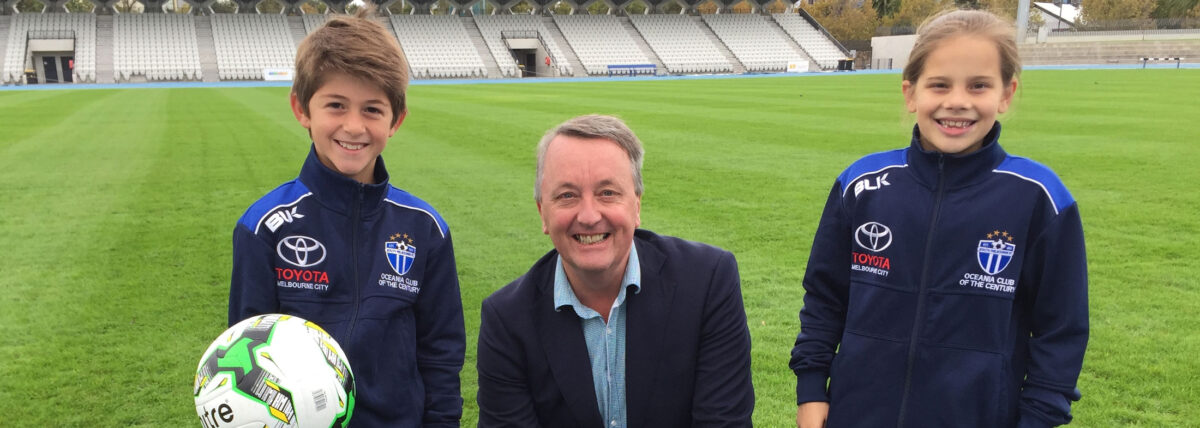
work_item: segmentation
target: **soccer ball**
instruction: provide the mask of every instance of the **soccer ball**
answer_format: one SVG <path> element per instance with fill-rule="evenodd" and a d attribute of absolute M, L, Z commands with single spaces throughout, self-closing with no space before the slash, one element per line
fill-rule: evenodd
<path fill-rule="evenodd" d="M 196 410 L 204 428 L 229 427 L 281 428 L 322 427 L 347 427 L 353 411 L 355 387 L 353 374 L 343 351 L 330 335 L 314 323 L 290 315 L 268 314 L 247 318 L 225 331 L 207 348 L 199 362 L 194 383 L 194 394 Z"/>

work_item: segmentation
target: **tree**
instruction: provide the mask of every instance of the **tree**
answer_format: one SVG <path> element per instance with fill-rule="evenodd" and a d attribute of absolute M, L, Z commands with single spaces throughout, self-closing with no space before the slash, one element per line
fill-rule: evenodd
<path fill-rule="evenodd" d="M 279 14 L 283 9 L 283 5 L 279 2 L 275 0 L 264 0 L 258 4 L 256 8 L 259 13 L 264 14 Z"/>
<path fill-rule="evenodd" d="M 211 7 L 214 13 L 232 13 L 236 12 L 237 8 L 236 4 L 229 0 L 218 0 L 212 4 Z M 129 0 L 120 0 L 123 1 L 131 1 Z"/>
<path fill-rule="evenodd" d="M 624 10 L 626 15 L 640 15 L 645 13 L 649 8 L 644 2 L 637 0 L 631 2 L 626 6 Z"/>
<path fill-rule="evenodd" d="M 601 1 L 596 1 L 589 5 L 586 9 L 586 13 L 593 15 L 599 15 L 608 14 L 610 10 L 608 5 Z"/>
<path fill-rule="evenodd" d="M 900 0 L 872 0 L 872 6 L 877 13 L 877 17 L 881 19 L 894 14 L 898 11 L 900 4 Z"/>
<path fill-rule="evenodd" d="M 301 9 L 306 14 L 325 14 L 328 8 L 324 3 L 316 0 L 309 0 L 301 4 Z M 392 5 L 393 6 L 392 10 L 394 14 L 396 11 L 395 7 L 403 2 L 397 2 Z M 408 6 L 408 10 L 411 10 L 411 6 L 404 2 L 403 5 Z M 407 14 L 407 10 L 403 13 Z"/>
<path fill-rule="evenodd" d="M 900 4 L 895 14 L 885 17 L 882 21 L 883 26 L 916 28 L 928 18 L 944 10 L 954 7 L 955 3 L 953 0 L 901 0 Z"/>
<path fill-rule="evenodd" d="M 779 13 L 787 13 L 791 5 L 791 4 L 782 0 L 772 0 L 767 4 L 762 7 L 768 13 L 776 14 Z"/>
<path fill-rule="evenodd" d="M 801 7 L 822 25 L 836 39 L 844 41 L 849 40 L 868 40 L 873 36 L 879 21 L 871 2 L 863 1 L 861 7 L 856 6 L 857 0 L 817 0 L 816 3 L 810 5 L 803 1 Z"/>
<path fill-rule="evenodd" d="M 38 0 L 20 0 L 16 5 L 16 9 L 21 13 L 38 13 L 42 12 L 45 7 L 44 3 Z"/>
<path fill-rule="evenodd" d="M 1150 16 L 1156 19 L 1168 19 L 1188 17 L 1189 12 L 1193 9 L 1200 7 L 1200 0 L 1157 0 L 1155 9 Z"/>
<path fill-rule="evenodd" d="M 1082 0 L 1082 14 L 1081 19 L 1086 26 L 1093 28 L 1151 28 L 1154 24 L 1149 18 L 1155 7 L 1155 0 Z"/>
<path fill-rule="evenodd" d="M 67 10 L 72 13 L 90 13 L 94 9 L 95 5 L 87 0 L 69 0 L 65 5 Z"/>

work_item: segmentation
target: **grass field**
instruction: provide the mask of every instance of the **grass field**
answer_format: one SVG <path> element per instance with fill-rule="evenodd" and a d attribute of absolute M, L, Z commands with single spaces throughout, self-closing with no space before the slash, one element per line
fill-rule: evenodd
<path fill-rule="evenodd" d="M 308 149 L 307 138 L 287 108 L 286 88 L 0 91 L 0 419 L 2 426 L 168 427 L 197 425 L 190 391 L 199 354 L 225 326 L 232 227 L 245 208 L 268 190 L 295 176 Z M 658 232 L 707 242 L 729 249 L 738 257 L 752 336 L 757 426 L 786 427 L 794 422 L 794 377 L 787 367 L 803 293 L 800 283 L 820 210 L 835 175 L 860 155 L 906 145 L 912 121 L 902 109 L 898 74 L 785 78 L 490 85 L 413 86 L 410 93 L 411 114 L 384 154 L 395 183 L 437 206 L 454 232 L 467 327 L 467 364 L 463 371 L 464 426 L 475 426 L 475 346 L 480 300 L 521 273 L 552 245 L 542 233 L 531 196 L 534 171 L 533 147 L 545 129 L 577 114 L 600 112 L 623 116 L 647 145 L 642 225 Z M 1088 240 L 1092 337 L 1079 385 L 1084 398 L 1074 406 L 1075 426 L 1200 427 L 1200 297 L 1199 264 L 1200 148 L 1200 71 L 1190 70 L 1027 71 L 1014 110 L 1006 118 L 1002 143 L 1010 152 L 1033 158 L 1056 169 L 1080 204 Z"/>

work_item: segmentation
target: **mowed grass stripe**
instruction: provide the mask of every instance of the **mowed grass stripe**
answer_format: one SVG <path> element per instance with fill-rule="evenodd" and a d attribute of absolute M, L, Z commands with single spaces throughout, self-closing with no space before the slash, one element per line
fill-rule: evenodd
<path fill-rule="evenodd" d="M 0 159 L 0 204 L 0 242 L 18 267 L 0 266 L 7 296 L 0 299 L 0 320 L 9 336 L 24 339 L 0 346 L 0 411 L 39 426 L 185 426 L 194 424 L 189 382 L 200 352 L 224 326 L 229 267 L 229 233 L 245 207 L 271 188 L 295 176 L 308 149 L 307 136 L 287 111 L 287 88 L 63 91 L 23 98 L 20 111 L 81 111 L 67 117 L 24 115 L 22 135 L 49 135 L 69 141 L 60 152 Z M 794 417 L 794 377 L 786 368 L 803 293 L 800 283 L 819 213 L 835 176 L 850 162 L 867 153 L 904 146 L 912 123 L 903 106 L 897 75 L 714 80 L 562 83 L 539 85 L 412 86 L 410 93 L 411 115 L 384 153 L 395 184 L 434 204 L 448 221 L 454 234 L 468 329 L 468 362 L 463 374 L 466 427 L 476 424 L 474 350 L 480 300 L 521 273 L 550 247 L 531 199 L 535 142 L 548 127 L 581 113 L 616 113 L 630 122 L 647 147 L 643 225 L 651 230 L 717 244 L 737 254 L 750 326 L 759 426 L 788 426 Z M 1194 330 L 1200 287 L 1190 274 L 1197 252 L 1186 238 L 1197 230 L 1197 216 L 1185 214 L 1196 204 L 1196 127 L 1184 126 L 1200 113 L 1200 106 L 1172 101 L 1197 88 L 1200 76 L 1189 70 L 1026 71 L 1014 113 L 1005 117 L 1004 148 L 1054 167 L 1080 202 L 1089 241 L 1093 335 L 1080 385 L 1085 399 L 1075 405 L 1075 426 L 1187 426 L 1199 417 L 1200 370 L 1189 359 L 1200 350 Z M 46 170 L 74 185 L 92 185 L 104 192 L 52 202 L 60 220 L 37 215 L 40 201 L 53 199 L 60 187 L 41 183 Z M 0 93 L 0 124 L 9 124 L 14 95 Z M 0 152 L 15 143 L 8 128 L 0 136 Z M 52 235 L 28 230 L 55 227 L 79 230 Z M 69 333 L 89 337 L 91 342 L 59 338 Z M 60 415 L 63 405 L 79 410 L 79 416 Z M 74 289 L 79 278 L 87 278 L 88 291 Z M 76 203 L 94 205 L 94 211 L 75 210 Z M 73 351 L 88 358 L 64 358 Z M 54 170 L 64 164 L 76 172 Z"/>

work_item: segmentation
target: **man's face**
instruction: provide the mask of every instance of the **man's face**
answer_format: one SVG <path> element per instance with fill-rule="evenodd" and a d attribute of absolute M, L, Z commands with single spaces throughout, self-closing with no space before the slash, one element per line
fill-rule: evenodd
<path fill-rule="evenodd" d="M 632 165 L 628 156 L 616 143 L 606 139 L 588 139 L 559 135 L 550 142 L 545 155 L 540 200 L 537 206 L 543 222 L 543 233 L 549 235 L 556 249 L 561 255 L 568 278 L 574 279 L 589 276 L 619 277 L 624 274 L 635 230 L 640 224 L 640 196 L 635 193 Z"/>
<path fill-rule="evenodd" d="M 381 89 L 348 75 L 338 73 L 328 77 L 324 83 L 313 95 L 308 105 L 308 113 L 303 111 L 295 94 L 290 97 L 294 114 L 301 124 L 310 131 L 318 158 L 326 166 L 345 176 L 363 183 L 373 184 L 375 162 L 391 137 L 403 121 L 403 114 L 392 124 L 393 110 L 387 96 Z"/>

